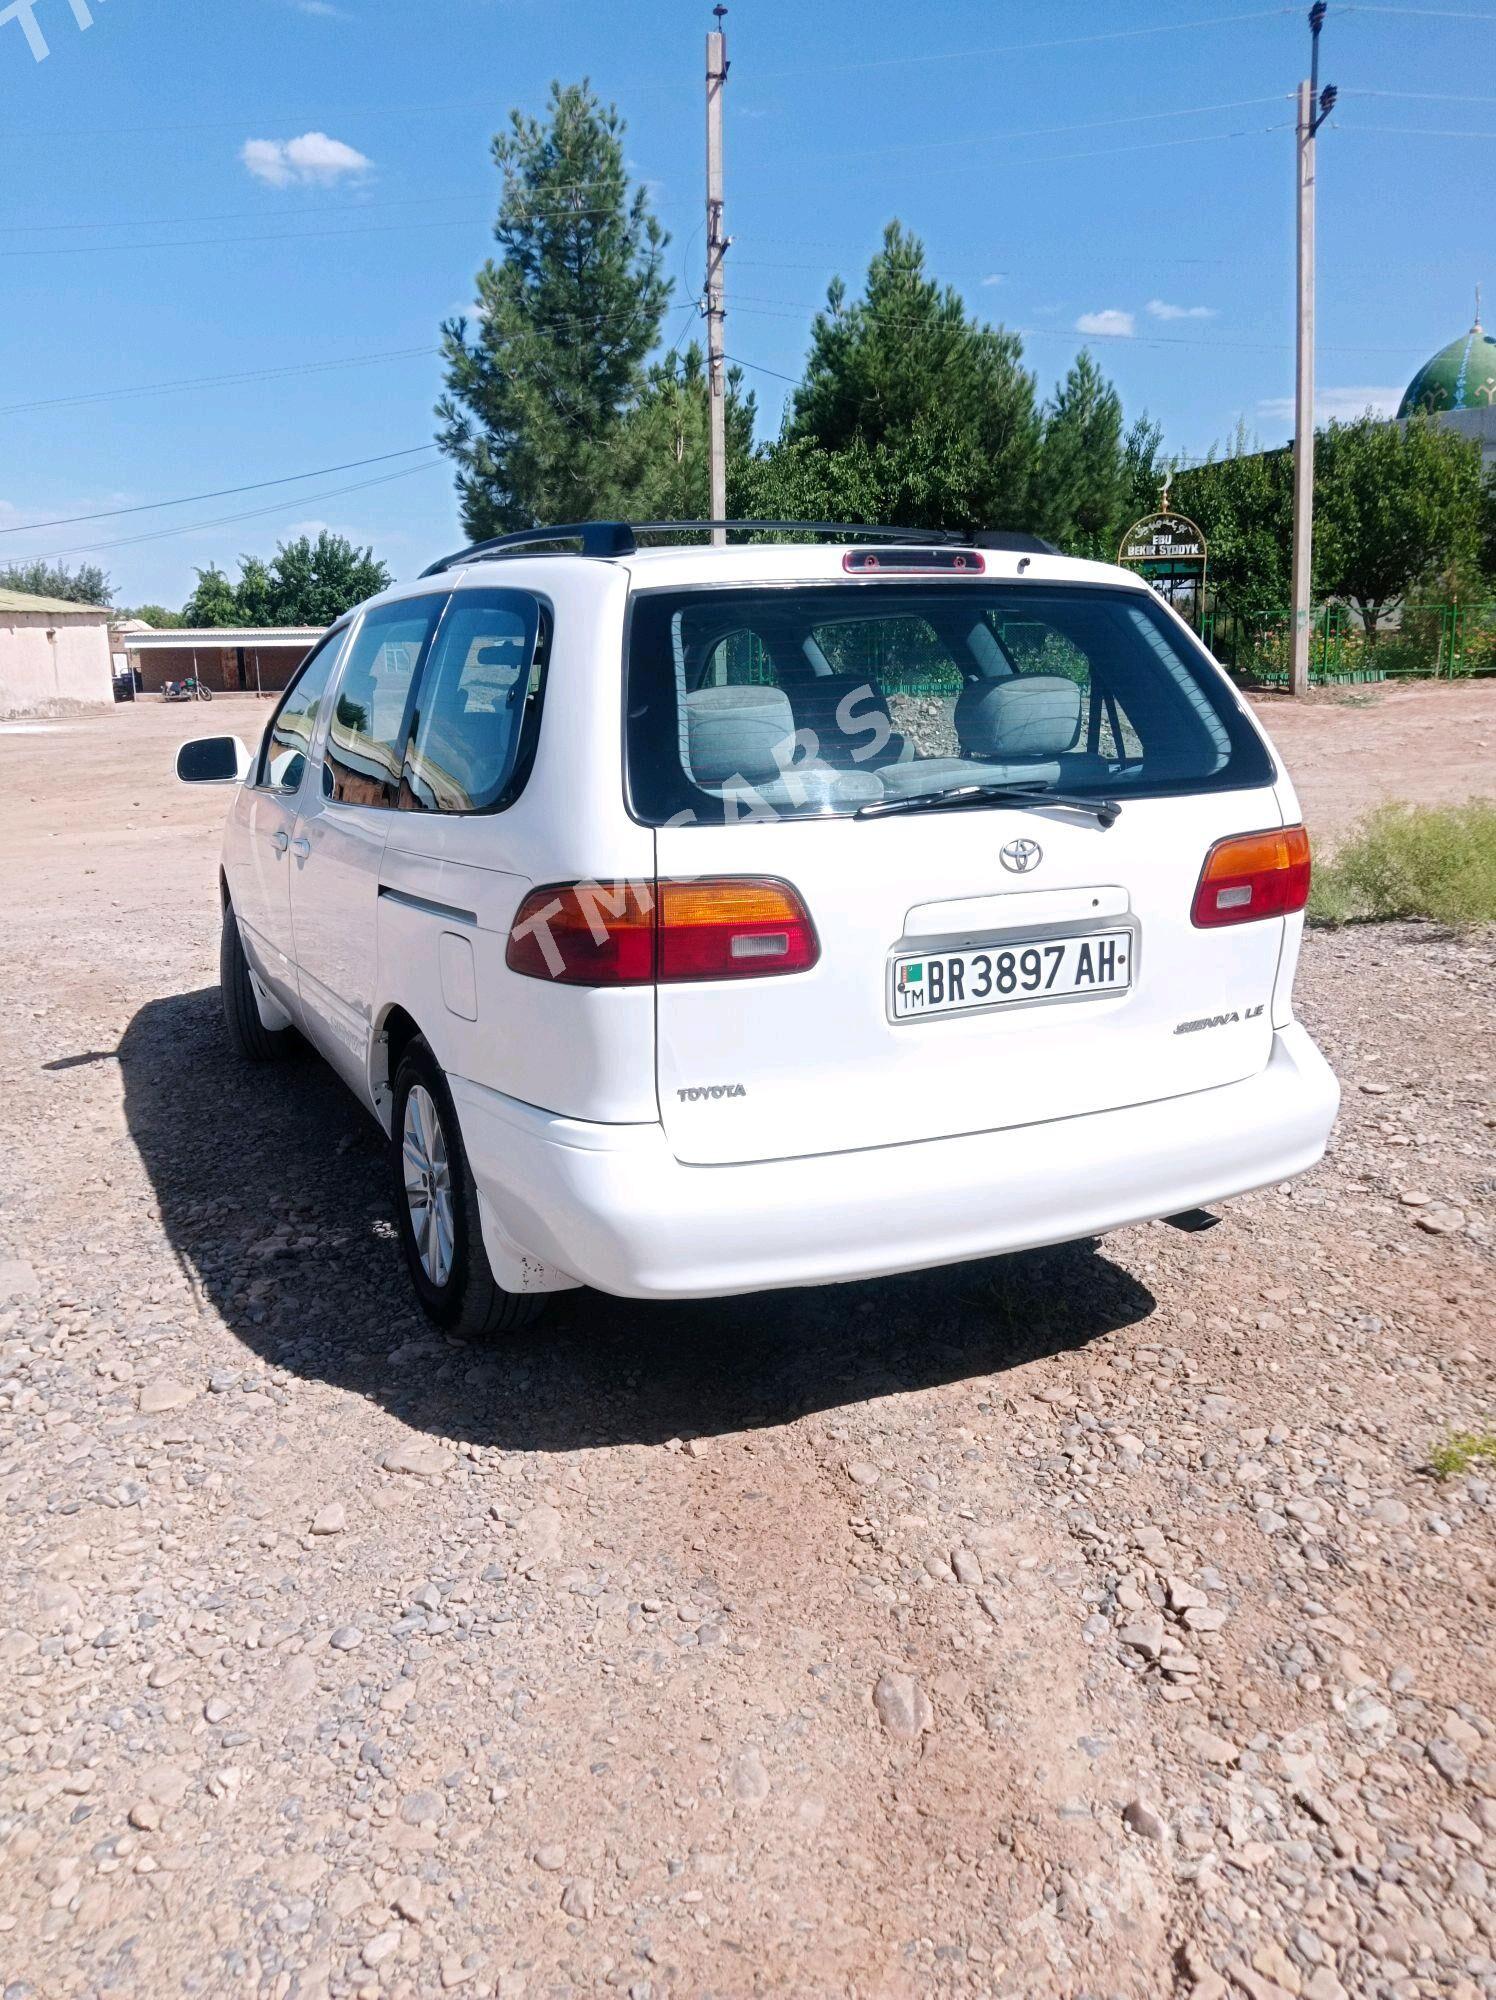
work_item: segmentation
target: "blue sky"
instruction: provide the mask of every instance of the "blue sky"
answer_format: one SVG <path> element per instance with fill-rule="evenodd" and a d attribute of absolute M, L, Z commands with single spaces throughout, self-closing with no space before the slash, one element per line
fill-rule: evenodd
<path fill-rule="evenodd" d="M 678 301 L 666 339 L 689 324 L 701 266 L 703 5 L 661 0 L 346 0 L 29 0 L 34 33 L 0 0 L 0 358 L 0 558 L 82 551 L 110 571 L 119 601 L 181 603 L 196 569 L 323 523 L 368 542 L 403 576 L 461 540 L 446 465 L 431 451 L 351 466 L 430 442 L 440 318 L 468 304 L 498 191 L 488 141 L 513 104 L 540 109 L 551 77 L 588 77 L 628 118 L 628 156 L 669 230 Z M 857 281 L 890 216 L 924 237 L 934 269 L 983 314 L 1018 328 L 1046 393 L 1086 343 L 1116 380 L 1128 412 L 1151 411 L 1173 450 L 1198 455 L 1243 419 L 1269 443 L 1285 438 L 1292 385 L 1292 88 L 1307 65 L 1306 7 L 1264 8 L 1242 0 L 1129 0 L 1127 7 L 990 0 L 732 1 L 727 109 L 729 352 L 746 363 L 771 431 L 831 274 Z M 1394 398 L 1426 355 L 1468 327 L 1477 279 L 1496 297 L 1488 201 L 1496 105 L 1496 0 L 1448 0 L 1447 6 L 1330 6 L 1322 74 L 1343 90 L 1336 121 L 1320 142 L 1320 356 L 1322 415 Z M 262 492 L 60 527 L 28 525 L 336 467 L 351 469 Z"/>

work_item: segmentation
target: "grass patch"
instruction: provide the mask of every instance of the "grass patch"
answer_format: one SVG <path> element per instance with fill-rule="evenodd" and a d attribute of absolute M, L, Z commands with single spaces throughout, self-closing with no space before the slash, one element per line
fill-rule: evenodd
<path fill-rule="evenodd" d="M 1310 922 L 1331 926 L 1360 921 L 1423 918 L 1462 928 L 1496 921 L 1496 802 L 1472 799 L 1459 806 L 1424 807 L 1390 804 L 1375 810 L 1330 861 L 1316 868 L 1308 909 Z"/>
<path fill-rule="evenodd" d="M 1496 1431 L 1484 1430 L 1478 1433 L 1466 1432 L 1453 1434 L 1430 1453 L 1430 1466 L 1439 1478 L 1444 1479 L 1461 1476 L 1480 1466 L 1496 1466 Z"/>

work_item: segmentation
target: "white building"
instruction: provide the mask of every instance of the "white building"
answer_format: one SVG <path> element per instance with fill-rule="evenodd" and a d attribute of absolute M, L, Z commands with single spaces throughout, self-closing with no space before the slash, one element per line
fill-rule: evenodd
<path fill-rule="evenodd" d="M 0 716 L 55 713 L 77 706 L 107 706 L 113 701 L 109 610 L 0 588 Z"/>

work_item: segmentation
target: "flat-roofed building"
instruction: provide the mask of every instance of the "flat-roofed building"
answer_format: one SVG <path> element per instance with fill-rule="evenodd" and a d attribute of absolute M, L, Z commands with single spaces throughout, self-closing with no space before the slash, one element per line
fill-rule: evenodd
<path fill-rule="evenodd" d="M 212 693 L 277 693 L 285 688 L 297 667 L 322 634 L 323 628 L 297 627 L 230 628 L 130 629 L 119 634 L 119 645 L 138 677 L 137 684 L 143 693 L 159 693 L 167 681 L 180 681 L 194 675 Z"/>
<path fill-rule="evenodd" d="M 0 588 L 0 716 L 64 712 L 74 706 L 105 706 L 113 700 L 109 609 Z"/>

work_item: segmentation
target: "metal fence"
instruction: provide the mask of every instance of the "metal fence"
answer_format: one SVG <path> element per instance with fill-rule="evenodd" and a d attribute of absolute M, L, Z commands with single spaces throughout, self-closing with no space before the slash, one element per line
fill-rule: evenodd
<path fill-rule="evenodd" d="M 1373 683 L 1404 679 L 1456 679 L 1496 674 L 1496 603 L 1419 603 L 1403 606 L 1397 624 L 1369 634 L 1351 608 L 1334 602 L 1315 611 L 1310 650 L 1310 685 Z M 1200 627 L 1204 642 L 1237 678 L 1270 687 L 1287 685 L 1292 629 L 1291 611 L 1253 619 L 1238 618 L 1224 605 L 1207 608 Z"/>

